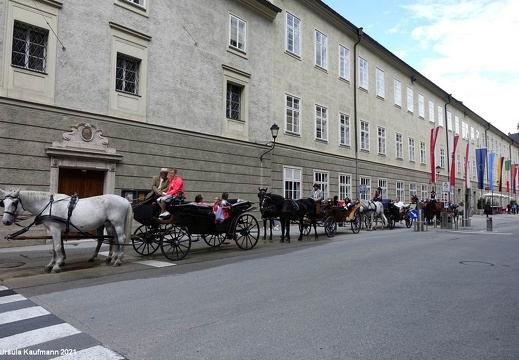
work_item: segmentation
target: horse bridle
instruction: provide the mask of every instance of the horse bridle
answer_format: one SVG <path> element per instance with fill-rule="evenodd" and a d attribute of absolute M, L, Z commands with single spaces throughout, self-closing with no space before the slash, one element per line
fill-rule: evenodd
<path fill-rule="evenodd" d="M 13 199 L 17 199 L 15 200 L 14 200 L 12 205 L 14 205 L 14 212 L 4 210 L 4 214 L 8 214 L 16 218 L 16 213 L 15 213 L 18 207 L 18 203 L 19 204 L 21 205 L 23 210 L 25 211 L 21 200 L 19 196 L 20 195 L 15 196 L 9 195 L 7 195 L 4 199 L 0 200 L 0 207 L 4 208 L 5 207 L 4 200 L 8 198 Z"/>
<path fill-rule="evenodd" d="M 261 201 L 260 206 L 264 211 L 275 212 L 276 210 L 276 206 L 274 202 L 271 197 L 267 194 L 265 193 Z M 264 206 L 265 199 L 269 199 L 271 204 L 272 205 L 266 206 Z"/>

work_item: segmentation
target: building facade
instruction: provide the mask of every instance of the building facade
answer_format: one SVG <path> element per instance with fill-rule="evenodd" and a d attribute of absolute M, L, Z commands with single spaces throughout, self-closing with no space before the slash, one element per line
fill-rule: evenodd
<path fill-rule="evenodd" d="M 124 0 L 101 1 L 94 5 L 77 0 L 0 0 L 0 21 L 4 30 L 0 55 L 3 66 L 0 75 L 0 171 L 0 188 L 19 188 L 92 195 L 112 192 L 135 200 L 149 191 L 149 180 L 162 167 L 177 167 L 185 183 L 188 199 L 202 192 L 207 198 L 227 190 L 231 196 L 255 200 L 259 186 L 292 198 L 305 197 L 314 182 L 320 183 L 327 196 L 370 197 L 373 189 L 381 185 L 384 197 L 399 197 L 407 203 L 413 194 L 426 199 L 431 189 L 430 134 L 433 127 L 440 126 L 436 148 L 439 182 L 447 180 L 450 134 L 461 135 L 454 158 L 456 170 L 456 195 L 460 200 L 464 191 L 463 165 L 467 143 L 473 208 L 477 197 L 474 149 L 483 146 L 514 163 L 519 163 L 519 148 L 517 143 L 379 44 L 320 0 L 202 0 L 198 1 Z M 270 126 L 277 123 L 281 129 L 271 152 Z"/>

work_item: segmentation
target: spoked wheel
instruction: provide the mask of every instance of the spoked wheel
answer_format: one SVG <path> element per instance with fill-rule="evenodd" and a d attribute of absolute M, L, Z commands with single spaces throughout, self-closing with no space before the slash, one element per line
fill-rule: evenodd
<path fill-rule="evenodd" d="M 330 216 L 326 218 L 324 224 L 325 234 L 329 237 L 331 238 L 332 237 L 336 234 L 337 228 L 337 224 L 334 218 Z"/>
<path fill-rule="evenodd" d="M 356 234 L 360 232 L 361 224 L 361 215 L 358 210 L 356 210 L 352 219 L 351 220 L 351 226 L 352 232 Z"/>
<path fill-rule="evenodd" d="M 214 234 L 210 235 L 202 234 L 201 237 L 205 240 L 206 244 L 212 247 L 217 247 L 224 243 L 224 242 L 226 238 L 226 234 L 224 233 L 220 233 L 222 234 Z"/>
<path fill-rule="evenodd" d="M 302 232 L 304 236 L 308 236 L 309 235 L 311 231 L 312 225 L 309 221 L 303 220 L 303 222 L 301 223 L 299 223 L 299 228 L 300 232 Z"/>
<path fill-rule="evenodd" d="M 389 215 L 388 220 L 389 225 L 388 226 L 390 230 L 393 230 L 395 227 L 396 221 L 394 215 Z"/>
<path fill-rule="evenodd" d="M 242 214 L 234 221 L 233 237 L 238 247 L 243 250 L 249 250 L 253 248 L 257 244 L 260 234 L 260 230 L 257 219 L 253 215 L 247 214 Z"/>
<path fill-rule="evenodd" d="M 183 259 L 189 253 L 191 246 L 191 237 L 187 229 L 177 226 L 173 225 L 169 227 L 162 232 L 160 247 L 162 252 L 166 258 L 174 261 Z"/>
<path fill-rule="evenodd" d="M 161 225 L 154 226 L 148 225 L 140 225 L 135 231 L 132 237 L 132 245 L 134 249 L 137 253 L 141 255 L 146 256 L 150 255 L 156 252 L 160 245 Z"/>
<path fill-rule="evenodd" d="M 412 225 L 412 220 L 408 212 L 405 216 L 405 224 L 407 228 L 410 228 Z"/>

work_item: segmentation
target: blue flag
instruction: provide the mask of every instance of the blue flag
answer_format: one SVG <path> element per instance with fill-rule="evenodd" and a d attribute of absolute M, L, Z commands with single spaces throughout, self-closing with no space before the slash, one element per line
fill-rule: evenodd
<path fill-rule="evenodd" d="M 489 153 L 488 156 L 488 174 L 489 190 L 493 190 L 493 166 L 496 153 Z"/>
<path fill-rule="evenodd" d="M 487 150 L 486 148 L 482 148 L 480 149 L 476 149 L 476 157 L 477 173 L 478 185 L 478 189 L 484 189 L 484 183 L 485 167 L 487 155 Z"/>

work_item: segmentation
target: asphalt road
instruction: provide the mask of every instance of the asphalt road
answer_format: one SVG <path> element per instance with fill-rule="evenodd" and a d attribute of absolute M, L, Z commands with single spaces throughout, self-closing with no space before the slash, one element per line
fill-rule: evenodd
<path fill-rule="evenodd" d="M 242 251 L 232 244 L 213 251 L 200 247 L 174 266 L 154 267 L 131 254 L 120 268 L 107 267 L 100 260 L 93 264 L 84 263 L 94 246 L 84 243 L 68 248 L 68 263 L 61 274 L 43 274 L 43 267 L 49 260 L 49 249 L 18 249 L 0 250 L 0 264 L 24 259 L 25 265 L 2 272 L 0 284 L 14 290 L 113 351 L 129 359 L 388 359 L 478 359 L 519 360 L 519 244 L 517 232 L 519 216 L 500 215 L 493 218 L 493 232 L 486 231 L 485 217 L 474 216 L 471 227 L 454 231 L 430 228 L 425 232 L 415 232 L 411 229 L 380 230 L 355 234 L 341 228 L 332 240 L 322 234 L 319 241 L 308 240 L 286 244 L 260 242 L 253 251 Z M 158 255 L 150 260 L 171 263 Z"/>

